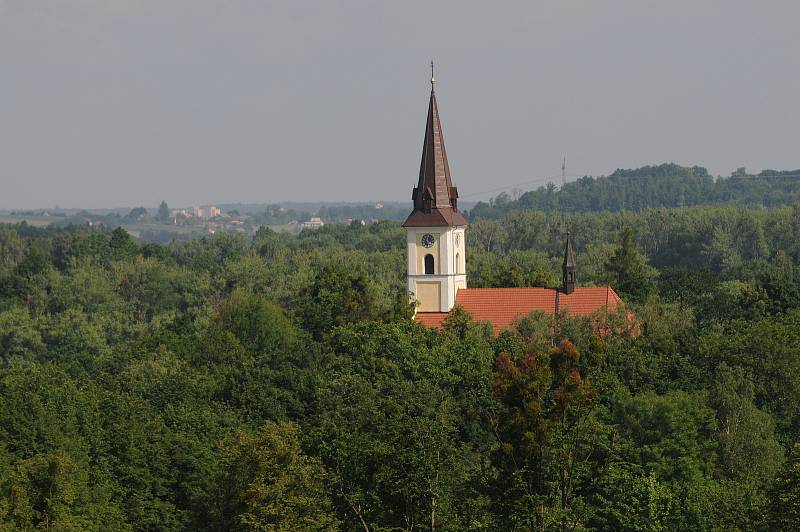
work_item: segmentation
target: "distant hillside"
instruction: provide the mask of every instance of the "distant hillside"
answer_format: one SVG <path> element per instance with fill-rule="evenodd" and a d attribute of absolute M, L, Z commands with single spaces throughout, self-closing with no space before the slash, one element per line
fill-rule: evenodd
<path fill-rule="evenodd" d="M 800 199 L 800 169 L 787 171 L 766 170 L 757 175 L 747 175 L 743 169 L 726 178 L 713 178 L 705 168 L 699 166 L 687 167 L 669 163 L 656 166 L 646 166 L 636 169 L 619 169 L 608 176 L 596 177 L 587 176 L 566 184 L 561 191 L 551 184 L 523 194 L 518 200 L 513 200 L 506 194 L 502 194 L 489 201 L 477 203 L 469 213 L 472 218 L 497 218 L 514 209 L 527 209 L 547 211 L 581 212 L 630 210 L 635 211 L 647 208 L 690 206 L 704 204 L 760 206 L 769 207 L 792 204 Z"/>

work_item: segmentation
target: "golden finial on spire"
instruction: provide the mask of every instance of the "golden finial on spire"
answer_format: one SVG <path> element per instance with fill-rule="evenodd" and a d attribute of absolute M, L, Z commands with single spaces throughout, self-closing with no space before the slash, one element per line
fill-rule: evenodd
<path fill-rule="evenodd" d="M 432 90 L 433 90 L 435 82 L 436 82 L 434 75 L 434 63 L 432 59 L 430 63 L 431 69 L 431 80 Z"/>

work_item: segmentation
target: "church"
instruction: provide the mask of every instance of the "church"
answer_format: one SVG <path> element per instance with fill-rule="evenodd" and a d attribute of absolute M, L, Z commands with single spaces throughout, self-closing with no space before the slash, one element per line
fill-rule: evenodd
<path fill-rule="evenodd" d="M 582 287 L 577 285 L 577 264 L 570 236 L 566 236 L 564 259 L 562 267 L 562 285 L 558 288 L 529 287 L 525 288 L 469 288 L 466 273 L 466 244 L 465 231 L 469 223 L 458 208 L 458 192 L 452 181 L 444 141 L 435 92 L 435 80 L 432 76 L 430 96 L 418 183 L 412 192 L 413 210 L 403 224 L 406 231 L 408 290 L 415 303 L 415 320 L 428 327 L 439 327 L 455 306 L 463 307 L 475 321 L 486 321 L 492 324 L 495 334 L 513 325 L 516 319 L 537 311 L 553 314 L 564 311 L 571 316 L 588 316 L 601 309 L 615 310 L 623 302 L 611 287 Z"/>

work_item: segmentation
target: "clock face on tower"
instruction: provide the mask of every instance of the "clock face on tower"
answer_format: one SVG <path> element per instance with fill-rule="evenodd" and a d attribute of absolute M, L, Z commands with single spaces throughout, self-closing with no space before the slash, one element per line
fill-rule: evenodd
<path fill-rule="evenodd" d="M 435 240 L 432 234 L 426 234 L 422 236 L 421 240 L 421 244 L 426 248 L 431 248 L 433 245 Z"/>

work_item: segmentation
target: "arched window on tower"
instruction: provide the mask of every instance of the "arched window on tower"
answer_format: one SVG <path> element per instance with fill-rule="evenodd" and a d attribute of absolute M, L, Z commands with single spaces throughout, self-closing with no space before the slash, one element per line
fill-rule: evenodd
<path fill-rule="evenodd" d="M 425 275 L 426 274 L 434 274 L 434 258 L 432 254 L 426 254 L 424 258 Z"/>
<path fill-rule="evenodd" d="M 462 271 L 461 259 L 459 253 L 456 253 L 455 258 L 455 272 L 458 274 L 464 273 Z"/>

